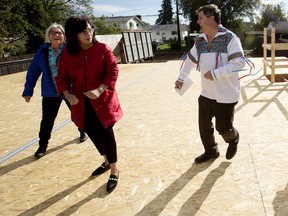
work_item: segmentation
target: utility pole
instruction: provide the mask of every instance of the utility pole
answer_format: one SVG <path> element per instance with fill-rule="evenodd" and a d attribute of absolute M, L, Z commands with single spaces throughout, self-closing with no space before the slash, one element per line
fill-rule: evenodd
<path fill-rule="evenodd" d="M 181 50 L 181 41 L 180 32 L 180 28 L 179 13 L 178 0 L 176 0 L 176 8 L 177 22 L 177 26 L 178 40 L 178 49 Z"/>

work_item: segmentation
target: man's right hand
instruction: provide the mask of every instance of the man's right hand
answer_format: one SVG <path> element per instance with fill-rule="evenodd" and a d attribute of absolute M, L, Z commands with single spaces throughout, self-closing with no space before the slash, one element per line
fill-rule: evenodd
<path fill-rule="evenodd" d="M 183 84 L 184 83 L 178 80 L 176 80 L 175 85 L 175 89 L 179 89 L 180 90 L 182 88 Z"/>

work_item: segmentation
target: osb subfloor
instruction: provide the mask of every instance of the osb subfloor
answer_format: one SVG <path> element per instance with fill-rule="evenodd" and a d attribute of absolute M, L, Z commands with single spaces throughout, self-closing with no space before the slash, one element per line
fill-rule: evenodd
<path fill-rule="evenodd" d="M 119 65 L 120 73 L 117 88 L 125 116 L 115 126 L 115 133 L 118 145 L 120 175 L 119 184 L 114 192 L 107 194 L 105 189 L 109 172 L 94 178 L 90 177 L 92 171 L 102 163 L 102 159 L 89 139 L 83 143 L 78 142 L 79 134 L 74 124 L 70 122 L 69 111 L 64 103 L 61 107 L 47 153 L 42 159 L 35 160 L 33 155 L 37 147 L 37 138 L 41 116 L 40 82 L 38 82 L 34 96 L 28 105 L 21 97 L 26 72 L 0 77 L 0 90 L 1 94 L 0 107 L 0 147 L 1 166 L 0 191 L 0 215 L 21 215 L 25 216 L 42 215 L 133 216 L 154 216 L 158 215 L 169 216 L 190 216 L 194 215 L 205 216 L 265 216 L 269 215 L 288 216 L 288 97 L 287 82 L 271 83 L 261 72 L 254 76 L 249 76 L 242 79 L 242 95 L 236 109 L 235 118 L 235 127 L 239 130 L 241 139 L 237 155 L 230 161 L 224 159 L 227 145 L 216 131 L 216 137 L 221 155 L 215 161 L 198 165 L 193 163 L 195 157 L 202 153 L 203 149 L 199 136 L 197 118 L 197 100 L 200 90 L 200 79 L 198 71 L 191 74 L 194 83 L 183 97 L 174 92 L 174 82 L 177 77 L 180 65 L 179 60 L 159 63 Z M 256 68 L 262 68 L 262 59 L 255 59 Z"/>

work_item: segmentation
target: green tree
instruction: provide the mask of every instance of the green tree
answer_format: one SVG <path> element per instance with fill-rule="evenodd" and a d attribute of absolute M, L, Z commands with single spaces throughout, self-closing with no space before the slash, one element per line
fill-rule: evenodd
<path fill-rule="evenodd" d="M 92 7 L 90 6 L 93 0 L 12 0 L 1 0 L 0 3 L 0 57 L 3 56 L 3 52 L 10 52 L 12 49 L 15 53 L 15 47 L 19 47 L 19 39 L 25 44 L 27 54 L 35 52 L 44 41 L 45 29 L 52 23 L 57 22 L 64 25 L 68 17 L 76 15 L 84 14 L 88 16 L 92 15 Z"/>
<path fill-rule="evenodd" d="M 31 53 L 35 52 L 44 41 L 45 33 L 45 29 L 52 23 L 57 22 L 64 25 L 68 17 L 73 16 L 79 15 L 83 15 L 83 14 L 88 16 L 92 14 L 92 8 L 90 4 L 93 0 L 45 0 L 47 1 L 39 0 L 34 0 L 32 1 L 28 0 L 26 6 L 27 10 L 26 11 L 26 15 L 27 13 L 26 20 L 34 25 L 27 29 L 26 34 L 28 38 L 26 45 L 26 52 Z"/>
<path fill-rule="evenodd" d="M 281 4 L 277 5 L 266 4 L 261 7 L 260 17 L 257 18 L 257 21 L 254 29 L 262 31 L 264 27 L 265 28 L 268 27 L 268 26 L 270 22 L 283 21 L 287 21 L 287 19 L 285 15 L 284 7 L 285 6 Z"/>
<path fill-rule="evenodd" d="M 49 15 L 50 20 L 58 22 L 64 24 L 68 17 L 72 16 L 83 15 L 92 16 L 93 11 L 93 7 L 91 5 L 93 2 L 93 0 L 45 0 L 47 1 L 42 0 L 42 2 L 44 9 Z"/>
<path fill-rule="evenodd" d="M 100 35 L 116 34 L 120 34 L 122 30 L 120 26 L 119 26 L 115 23 L 110 24 L 112 25 L 107 25 L 107 23 L 105 21 L 105 17 L 103 16 L 99 18 L 97 18 L 93 16 L 91 19 L 96 29 L 97 34 Z"/>
<path fill-rule="evenodd" d="M 2 43 L 1 50 L 1 57 L 5 54 L 3 52 L 12 54 L 17 53 L 17 48 L 19 45 L 19 41 L 25 41 L 29 37 L 28 33 L 32 31 L 32 30 L 37 24 L 35 26 L 35 22 L 38 23 L 43 15 L 43 14 L 40 15 L 40 19 L 37 15 L 36 20 L 32 19 L 35 15 L 33 13 L 31 18 L 30 15 L 31 15 L 30 11 L 36 12 L 36 16 L 40 10 L 34 10 L 34 7 L 31 7 L 31 1 L 25 0 L 21 1 L 17 0 L 12 1 L 6 0 L 2 0 L 0 3 L 0 10 L 1 14 L 0 19 L 0 39 Z M 37 31 L 33 33 L 33 36 L 37 35 L 39 32 Z M 37 1 L 33 2 L 32 5 L 37 5 Z M 22 50 L 23 53 L 23 49 L 18 49 Z"/>
<path fill-rule="evenodd" d="M 199 31 L 200 27 L 197 23 L 198 15 L 194 12 L 201 6 L 213 3 L 217 5 L 221 11 L 221 22 L 223 26 L 228 28 L 232 30 L 232 31 L 236 31 L 238 27 L 235 25 L 235 21 L 239 23 L 239 22 L 245 18 L 250 18 L 252 21 L 255 14 L 255 12 L 258 7 L 260 3 L 260 0 L 203 0 L 179 0 L 179 5 L 183 12 L 184 18 L 189 18 L 190 22 L 190 30 L 195 32 L 195 30 Z"/>
<path fill-rule="evenodd" d="M 158 17 L 155 23 L 155 25 L 168 24 L 172 24 L 173 22 L 173 14 L 172 4 L 171 0 L 163 0 L 161 5 L 162 9 L 158 11 L 159 13 Z"/>
<path fill-rule="evenodd" d="M 19 2 L 15 0 L 16 1 L 5 0 L 1 0 L 0 3 L 0 14 L 1 12 L 0 21 L 0 37 L 2 42 L 11 43 L 22 38 L 25 33 L 25 27 L 27 27 L 28 23 L 25 19 L 24 20 L 23 14 L 25 14 L 25 9 L 21 3 L 19 6 Z"/>
<path fill-rule="evenodd" d="M 25 35 L 27 38 L 25 45 L 26 49 L 26 53 L 32 53 L 36 52 L 40 45 L 44 42 L 45 34 L 45 30 L 49 24 L 49 21 L 47 11 L 45 11 L 41 0 L 37 0 L 29 1 L 31 0 L 26 0 L 25 4 L 24 5 L 25 11 L 24 16 L 25 20 L 28 24 L 26 28 L 25 29 Z"/>

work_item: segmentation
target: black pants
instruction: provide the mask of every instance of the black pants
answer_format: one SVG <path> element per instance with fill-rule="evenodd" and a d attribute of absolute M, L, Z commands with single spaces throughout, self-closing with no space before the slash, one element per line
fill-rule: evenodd
<path fill-rule="evenodd" d="M 43 97 L 42 100 L 42 119 L 40 124 L 40 128 L 39 137 L 40 138 L 39 145 L 43 146 L 47 146 L 48 143 L 51 137 L 51 133 L 53 128 L 56 117 L 57 117 L 60 106 L 63 100 L 63 99 L 62 95 L 58 97 Z M 70 106 L 69 102 L 65 100 L 66 104 L 70 110 Z M 81 133 L 82 130 L 78 128 L 78 129 Z"/>
<path fill-rule="evenodd" d="M 212 122 L 212 118 L 215 117 L 216 129 L 223 138 L 226 143 L 233 144 L 238 144 L 239 140 L 239 134 L 237 130 L 233 127 L 234 113 L 234 108 L 237 103 L 231 103 L 227 104 L 221 103 L 216 102 L 216 100 L 212 100 L 202 96 L 200 96 L 198 100 L 199 108 L 199 114 L 198 118 L 199 124 L 199 128 L 201 140 L 204 146 L 205 152 L 210 153 L 214 153 L 219 150 L 217 148 L 217 143 L 215 142 L 214 131 L 214 127 Z"/>
<path fill-rule="evenodd" d="M 88 98 L 85 98 L 84 130 L 92 141 L 95 146 L 101 155 L 106 155 L 107 159 L 108 159 L 109 163 L 113 163 L 117 162 L 117 150 L 115 138 L 113 129 L 113 125 L 107 128 L 104 128 L 101 123 L 96 114 Z"/>

